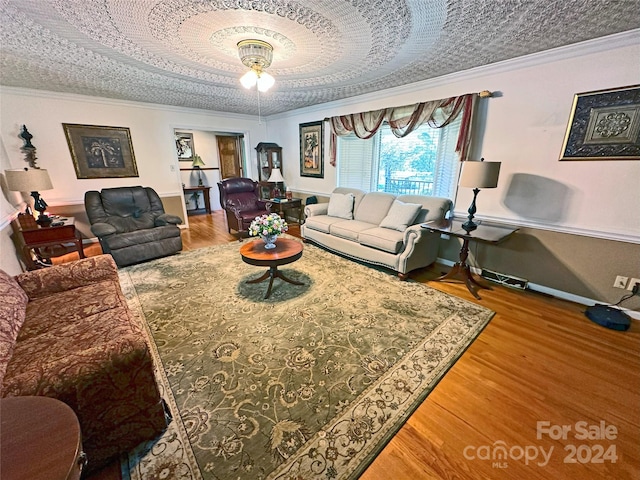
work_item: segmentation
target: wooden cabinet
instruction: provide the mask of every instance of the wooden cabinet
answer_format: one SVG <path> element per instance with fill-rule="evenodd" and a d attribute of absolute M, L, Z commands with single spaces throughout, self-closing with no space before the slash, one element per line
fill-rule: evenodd
<path fill-rule="evenodd" d="M 258 164 L 259 182 L 267 182 L 274 168 L 278 168 L 282 173 L 282 148 L 274 143 L 267 143 L 261 142 L 256 146 Z"/>
<path fill-rule="evenodd" d="M 258 170 L 259 195 L 261 199 L 266 199 L 273 198 L 278 186 L 284 191 L 284 186 L 282 182 L 277 183 L 269 181 L 273 170 L 278 169 L 282 174 L 282 148 L 274 143 L 268 143 L 260 142 L 256 148 L 257 152 Z"/>

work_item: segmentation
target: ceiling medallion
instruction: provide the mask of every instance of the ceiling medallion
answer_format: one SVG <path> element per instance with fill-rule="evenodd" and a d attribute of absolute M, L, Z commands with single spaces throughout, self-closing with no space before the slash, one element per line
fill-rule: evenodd
<path fill-rule="evenodd" d="M 268 43 L 264 41 L 253 39 L 239 41 L 237 45 L 239 56 L 243 64 L 251 69 L 239 79 L 241 83 L 245 88 L 249 89 L 256 85 L 260 92 L 266 92 L 275 83 L 275 79 L 269 74 L 262 70 L 270 66 L 273 58 L 273 47 Z"/>

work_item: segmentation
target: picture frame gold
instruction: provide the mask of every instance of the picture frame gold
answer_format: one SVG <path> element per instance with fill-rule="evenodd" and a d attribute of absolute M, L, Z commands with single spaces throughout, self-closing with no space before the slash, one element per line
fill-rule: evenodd
<path fill-rule="evenodd" d="M 324 164 L 323 121 L 303 123 L 299 125 L 300 137 L 300 176 L 305 177 L 309 177 L 324 178 Z"/>
<path fill-rule="evenodd" d="M 640 85 L 580 93 L 575 95 L 560 157 L 560 161 L 573 160 L 640 160 Z"/>
<path fill-rule="evenodd" d="M 129 129 L 130 128 L 62 123 L 76 173 L 78 179 L 110 178 L 139 177 Z"/>

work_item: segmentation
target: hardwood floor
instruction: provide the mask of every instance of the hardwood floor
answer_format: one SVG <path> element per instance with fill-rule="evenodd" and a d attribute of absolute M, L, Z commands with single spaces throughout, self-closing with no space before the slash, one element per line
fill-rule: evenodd
<path fill-rule="evenodd" d="M 640 479 L 640 322 L 634 320 L 628 332 L 612 331 L 596 325 L 585 317 L 583 306 L 526 291 L 515 290 L 500 286 L 481 291 L 482 300 L 476 300 L 463 284 L 433 281 L 446 267 L 437 265 L 411 273 L 410 278 L 437 289 L 485 306 L 496 312 L 489 324 L 363 474 L 361 480 L 469 479 Z M 237 240 L 227 231 L 223 212 L 216 211 L 211 215 L 189 216 L 190 229 L 183 231 L 184 250 Z M 86 249 L 88 256 L 100 253 L 99 246 L 93 245 Z M 293 225 L 289 233 L 299 236 L 299 228 Z M 538 422 L 547 422 L 537 437 Z M 500 446 L 505 447 L 505 456 L 499 458 Z M 557 434 L 561 431 L 565 425 L 565 439 Z M 591 434 L 585 439 L 581 438 L 586 430 Z"/>

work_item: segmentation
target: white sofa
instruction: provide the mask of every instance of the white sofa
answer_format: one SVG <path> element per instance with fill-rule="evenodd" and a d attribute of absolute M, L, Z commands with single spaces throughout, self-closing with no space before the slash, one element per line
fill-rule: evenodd
<path fill-rule="evenodd" d="M 430 265 L 436 260 L 440 235 L 426 230 L 419 225 L 427 221 L 443 219 L 452 208 L 452 200 L 445 198 L 415 195 L 396 195 L 380 192 L 367 193 L 360 190 L 339 187 L 334 190 L 328 203 L 311 204 L 305 207 L 306 222 L 300 227 L 303 239 L 354 259 L 389 268 L 397 272 L 399 277 L 404 280 L 412 270 Z M 349 202 L 353 208 L 349 213 Z M 414 211 L 416 218 L 411 218 Z"/>

